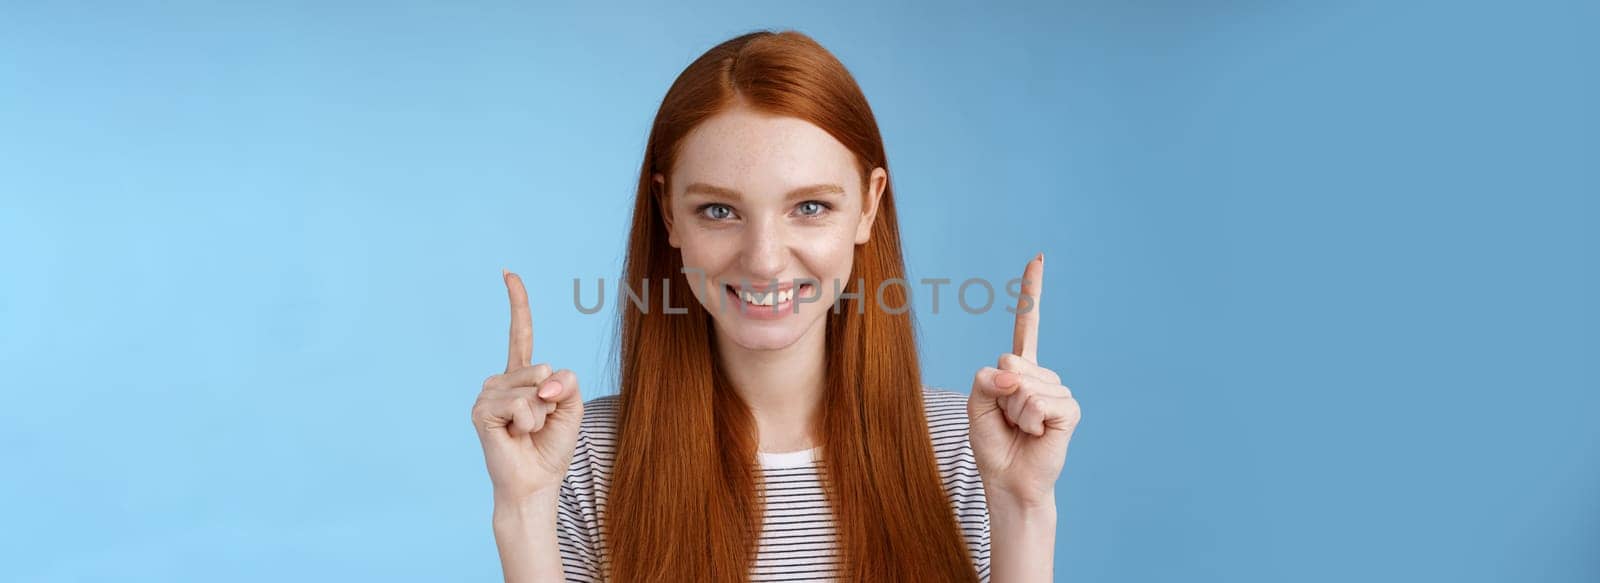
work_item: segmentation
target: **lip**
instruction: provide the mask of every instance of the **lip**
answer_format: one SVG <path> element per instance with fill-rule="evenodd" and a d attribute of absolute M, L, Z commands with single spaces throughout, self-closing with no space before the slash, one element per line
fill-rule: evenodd
<path fill-rule="evenodd" d="M 794 280 L 784 282 L 780 281 L 778 285 L 774 286 L 766 285 L 772 281 L 770 280 L 757 281 L 733 282 L 724 282 L 724 286 L 753 292 L 782 291 L 790 289 L 795 286 Z"/>
<path fill-rule="evenodd" d="M 746 319 L 759 320 L 777 320 L 794 314 L 795 308 L 795 298 L 799 297 L 804 288 L 813 284 L 804 283 L 794 293 L 789 300 L 776 303 L 772 306 L 759 306 L 748 304 L 741 299 L 737 292 L 737 286 L 729 285 L 723 285 L 724 296 L 727 301 L 726 307 Z M 751 286 L 744 287 L 745 291 L 760 292 L 773 292 L 787 290 L 796 287 L 791 283 L 774 287 L 758 288 Z"/>

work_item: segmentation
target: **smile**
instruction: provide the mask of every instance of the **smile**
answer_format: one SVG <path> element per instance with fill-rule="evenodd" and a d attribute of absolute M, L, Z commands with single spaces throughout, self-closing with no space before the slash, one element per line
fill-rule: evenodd
<path fill-rule="evenodd" d="M 785 303 L 792 300 L 794 294 L 794 290 L 792 287 L 788 289 L 764 292 L 755 292 L 745 291 L 740 293 L 739 297 L 747 303 L 760 306 L 771 306 L 778 303 Z"/>
<path fill-rule="evenodd" d="M 741 289 L 733 285 L 725 285 L 725 295 L 742 304 L 739 311 L 748 317 L 763 319 L 777 318 L 793 311 L 796 292 L 808 293 L 807 297 L 814 297 L 814 289 L 811 283 L 804 283 L 797 286 L 790 282 L 776 288 L 760 290 L 747 287 Z"/>

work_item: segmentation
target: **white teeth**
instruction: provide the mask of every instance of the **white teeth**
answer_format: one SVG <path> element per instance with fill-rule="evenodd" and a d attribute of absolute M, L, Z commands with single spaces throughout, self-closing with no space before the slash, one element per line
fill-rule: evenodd
<path fill-rule="evenodd" d="M 770 306 L 790 301 L 793 297 L 794 293 L 794 288 L 770 292 L 760 292 L 740 291 L 739 295 L 740 299 L 747 303 L 754 305 L 765 306 Z"/>
<path fill-rule="evenodd" d="M 748 303 L 755 305 L 771 305 L 770 298 L 771 294 L 758 292 L 742 292 L 741 295 L 743 300 Z"/>

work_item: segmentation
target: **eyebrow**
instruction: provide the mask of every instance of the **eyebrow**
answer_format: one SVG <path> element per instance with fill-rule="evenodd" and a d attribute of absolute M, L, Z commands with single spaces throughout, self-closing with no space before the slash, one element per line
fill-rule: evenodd
<path fill-rule="evenodd" d="M 685 194 L 702 194 L 715 197 L 729 199 L 737 199 L 741 197 L 741 193 L 737 190 L 721 187 L 699 182 L 695 182 L 685 187 Z M 793 189 L 786 194 L 786 198 L 798 198 L 826 194 L 845 194 L 844 189 L 840 185 L 823 183 L 805 186 Z"/>

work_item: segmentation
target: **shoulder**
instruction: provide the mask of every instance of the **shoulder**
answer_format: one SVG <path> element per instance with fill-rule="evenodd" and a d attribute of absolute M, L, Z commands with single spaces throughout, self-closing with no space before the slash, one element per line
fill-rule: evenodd
<path fill-rule="evenodd" d="M 970 443 L 967 410 L 968 395 L 940 388 L 924 387 L 923 392 L 925 410 L 936 461 L 941 480 L 968 548 L 969 554 L 980 574 L 980 580 L 987 581 L 989 560 L 989 517 L 982 481 Z"/>
<path fill-rule="evenodd" d="M 573 456 L 562 484 L 557 515 L 557 540 L 567 581 L 600 581 L 603 550 L 599 544 L 609 485 L 609 474 L 614 456 L 618 397 L 614 394 L 585 401 Z"/>
<path fill-rule="evenodd" d="M 931 413 L 936 410 L 943 412 L 951 410 L 960 410 L 964 415 L 968 395 L 939 387 L 922 387 L 923 395 L 926 409 Z"/>
<path fill-rule="evenodd" d="M 925 387 L 923 391 L 924 408 L 930 436 L 936 458 L 947 482 L 960 478 L 968 478 L 975 473 L 975 462 L 969 439 L 969 428 L 967 410 L 967 395 L 941 388 Z"/>
<path fill-rule="evenodd" d="M 584 486 L 596 483 L 603 488 L 608 479 L 615 453 L 619 405 L 618 395 L 607 395 L 585 401 L 572 460 L 565 478 L 569 486 Z M 597 493 L 591 490 L 590 495 Z"/>
<path fill-rule="evenodd" d="M 583 416 L 580 426 L 580 432 L 610 432 L 614 434 L 620 405 L 620 396 L 613 394 L 598 397 L 585 401 L 583 407 Z"/>
<path fill-rule="evenodd" d="M 613 457 L 620 409 L 620 396 L 613 394 L 594 398 L 584 402 L 583 411 L 574 458 L 599 457 L 608 462 Z"/>
<path fill-rule="evenodd" d="M 937 450 L 941 436 L 952 437 L 958 436 L 964 443 L 967 435 L 968 425 L 967 406 L 968 396 L 947 389 L 932 387 L 923 387 L 923 398 L 925 415 Z"/>

